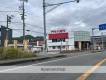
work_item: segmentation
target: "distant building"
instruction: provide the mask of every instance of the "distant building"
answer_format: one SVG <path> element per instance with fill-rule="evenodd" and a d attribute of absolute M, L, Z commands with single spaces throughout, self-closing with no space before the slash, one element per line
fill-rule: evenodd
<path fill-rule="evenodd" d="M 33 46 L 31 48 L 32 53 L 33 52 L 38 52 L 43 51 L 44 41 L 39 40 L 30 42 L 29 41 L 29 45 Z"/>
<path fill-rule="evenodd" d="M 44 45 L 44 41 L 40 41 L 39 40 L 35 41 L 30 41 L 29 44 L 33 46 L 43 46 Z"/>
<path fill-rule="evenodd" d="M 102 49 L 102 48 L 106 49 L 106 35 L 102 35 L 104 36 L 92 36 L 91 39 L 91 44 L 93 44 L 94 48 L 94 49 L 98 49 L 98 48 Z"/>
<path fill-rule="evenodd" d="M 0 29 L 0 46 L 3 47 L 4 46 L 4 42 L 6 39 L 7 32 L 7 28 L 3 26 L 1 26 Z M 12 29 L 9 28 L 8 31 L 8 38 L 10 44 L 12 41 Z"/>

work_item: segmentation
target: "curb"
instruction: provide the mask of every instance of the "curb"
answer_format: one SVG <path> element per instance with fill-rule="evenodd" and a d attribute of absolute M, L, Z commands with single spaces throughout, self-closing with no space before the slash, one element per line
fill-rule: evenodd
<path fill-rule="evenodd" d="M 29 58 L 20 59 L 10 60 L 6 61 L 8 60 L 0 61 L 0 66 L 6 66 L 13 65 L 26 62 L 38 61 L 39 59 L 39 61 L 49 59 L 62 57 L 66 57 L 66 55 L 56 55 L 54 56 L 41 57 L 37 57 Z"/>

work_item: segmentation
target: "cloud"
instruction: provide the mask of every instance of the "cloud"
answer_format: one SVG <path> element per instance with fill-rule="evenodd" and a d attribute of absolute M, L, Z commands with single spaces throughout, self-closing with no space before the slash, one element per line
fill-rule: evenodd
<path fill-rule="evenodd" d="M 80 3 L 76 4 L 77 3 L 71 3 L 62 5 L 57 8 L 46 15 L 47 17 L 47 32 L 48 32 L 52 29 L 64 28 L 70 30 L 89 30 L 93 27 L 98 27 L 98 25 L 102 23 L 106 23 L 106 0 L 81 0 Z M 29 0 L 29 2 L 25 5 L 26 11 L 26 23 L 29 23 L 35 25 L 34 27 L 32 26 L 27 26 L 27 29 L 33 30 L 41 32 L 43 32 L 43 21 L 42 4 L 42 0 Z M 18 0 L 13 0 L 12 2 L 8 2 L 11 0 L 1 0 L 0 3 L 0 10 L 18 10 L 18 5 L 19 7 L 20 3 Z M 9 14 L 14 14 L 15 16 L 14 21 L 21 22 L 19 13 L 0 13 L 1 21 L 4 20 L 6 20 L 6 15 Z M 46 0 L 46 3 L 55 3 L 67 1 L 71 1 L 69 0 Z M 10 27 L 13 28 L 22 28 L 22 25 L 17 24 L 11 24 Z M 41 34 L 35 33 L 30 32 L 30 34 L 36 35 L 40 35 Z M 14 36 L 18 36 L 23 34 L 21 34 L 14 33 Z M 1 25 L 5 25 L 5 23 L 1 23 Z M 50 9 L 50 7 L 46 9 Z M 42 27 L 42 29 L 39 28 Z M 22 33 L 22 31 L 20 32 Z"/>

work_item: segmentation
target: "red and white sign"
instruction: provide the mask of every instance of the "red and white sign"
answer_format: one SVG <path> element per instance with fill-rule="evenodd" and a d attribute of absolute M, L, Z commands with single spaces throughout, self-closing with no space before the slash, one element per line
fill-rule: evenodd
<path fill-rule="evenodd" d="M 55 34 L 49 34 L 49 40 L 56 39 L 68 39 L 69 37 L 68 38 L 68 33 L 59 33 Z"/>
<path fill-rule="evenodd" d="M 69 37 L 69 35 L 67 31 L 66 33 L 64 29 L 62 30 L 54 30 L 50 32 L 52 33 L 48 35 L 49 40 L 56 39 L 68 39 Z"/>

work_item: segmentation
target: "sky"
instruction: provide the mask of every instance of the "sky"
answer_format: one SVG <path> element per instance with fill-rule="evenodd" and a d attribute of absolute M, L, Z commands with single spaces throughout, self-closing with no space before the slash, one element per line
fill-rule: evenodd
<path fill-rule="evenodd" d="M 49 11 L 46 15 L 46 17 L 47 23 L 46 21 L 47 27 L 47 33 L 48 33 L 52 30 L 61 29 L 65 29 L 70 32 L 71 31 L 83 30 L 84 31 L 91 31 L 92 28 L 98 28 L 99 24 L 101 24 L 106 23 L 106 0 L 80 0 L 80 3 L 76 3 L 76 2 L 66 4 L 59 6 L 55 9 L 50 12 Z M 42 4 L 42 0 L 29 0 L 27 1 L 29 2 L 25 3 L 26 15 L 26 29 L 30 30 L 30 32 L 26 32 L 26 34 L 30 34 L 34 36 L 38 36 L 43 35 L 43 27 Z M 19 5 L 20 7 L 22 3 L 18 0 L 0 0 L 0 11 L 20 11 L 18 12 L 0 12 L 0 25 L 6 25 L 6 15 L 14 15 L 12 22 L 19 22 L 17 23 L 13 23 L 9 24 L 9 27 L 13 29 L 22 29 L 22 21 L 20 16 L 21 12 L 21 10 L 19 10 Z M 69 0 L 46 0 L 46 3 L 49 4 L 58 3 L 66 1 L 71 1 Z M 13 30 L 13 36 L 21 36 L 22 34 L 22 30 Z M 100 35 L 100 31 L 96 30 L 95 31 L 95 35 Z M 47 11 L 54 7 L 54 6 L 52 7 L 47 7 L 46 11 Z M 31 24 L 31 26 L 29 25 L 27 24 Z"/>

